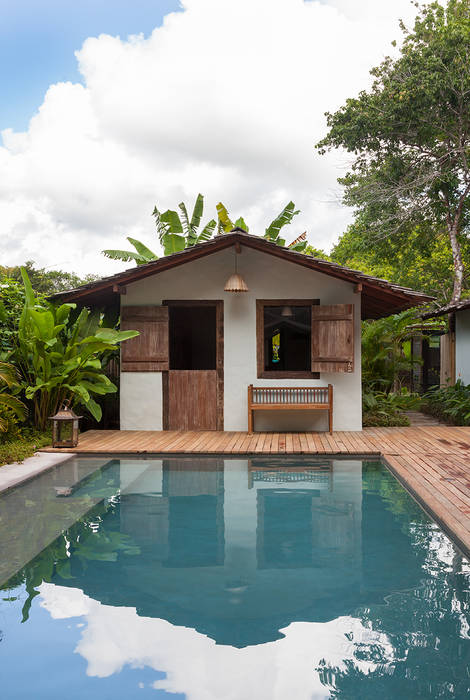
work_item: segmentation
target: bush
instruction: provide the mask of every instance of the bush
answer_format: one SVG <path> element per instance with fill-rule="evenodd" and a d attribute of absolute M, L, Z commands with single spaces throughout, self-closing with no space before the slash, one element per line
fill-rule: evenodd
<path fill-rule="evenodd" d="M 29 428 L 22 428 L 18 438 L 0 445 L 0 465 L 9 464 L 15 462 L 21 462 L 28 457 L 32 456 L 38 449 L 51 443 L 51 432 L 39 432 Z"/>
<path fill-rule="evenodd" d="M 410 426 L 409 419 L 402 412 L 406 410 L 413 410 L 420 406 L 420 397 L 416 394 L 409 393 L 406 389 L 402 389 L 401 393 L 393 393 L 366 391 L 363 392 L 363 427 L 377 427 Z"/>
<path fill-rule="evenodd" d="M 456 384 L 447 386 L 442 388 L 435 386 L 423 396 L 424 401 L 423 410 L 447 422 L 457 425 L 466 426 L 470 425 L 470 384 L 466 385 L 459 379 Z"/>

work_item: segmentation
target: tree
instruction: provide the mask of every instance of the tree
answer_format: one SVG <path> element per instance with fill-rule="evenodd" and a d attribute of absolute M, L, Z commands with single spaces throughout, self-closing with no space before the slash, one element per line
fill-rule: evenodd
<path fill-rule="evenodd" d="M 179 204 L 180 214 L 174 210 L 170 210 L 160 213 L 156 206 L 153 212 L 159 241 L 163 248 L 165 256 L 189 248 L 196 244 L 210 239 L 217 225 L 215 220 L 211 220 L 199 231 L 204 207 L 203 194 L 198 194 L 191 217 L 189 217 L 184 201 Z M 127 237 L 128 242 L 134 247 L 135 251 L 115 250 L 108 249 L 101 252 L 107 257 L 126 262 L 135 261 L 138 266 L 158 259 L 158 255 L 152 251 L 140 241 L 131 237 Z"/>
<path fill-rule="evenodd" d="M 331 259 L 335 262 L 393 282 L 400 285 L 420 290 L 436 297 L 436 303 L 441 306 L 450 302 L 453 291 L 453 260 L 449 237 L 445 232 L 436 232 L 432 226 L 420 225 L 395 233 L 395 235 L 378 238 L 372 226 L 365 222 L 363 216 L 358 216 L 355 222 L 351 225 L 333 248 L 331 254 Z M 462 259 L 466 270 L 470 271 L 470 240 L 462 236 L 461 245 Z M 463 287 L 464 293 L 468 288 L 468 272 L 463 278 Z"/>
<path fill-rule="evenodd" d="M 404 39 L 397 59 L 387 58 L 371 72 L 375 79 L 370 90 L 361 92 L 357 98 L 350 98 L 335 114 L 327 113 L 328 135 L 316 145 L 321 153 L 340 146 L 356 156 L 351 171 L 339 180 L 345 187 L 344 202 L 355 208 L 375 230 L 376 240 L 418 227 L 429 227 L 437 237 L 447 232 L 453 260 L 453 280 L 452 301 L 459 301 L 462 292 L 464 273 L 461 245 L 468 229 L 470 210 L 470 6 L 467 0 L 450 0 L 446 8 L 436 2 L 421 7 L 412 32 L 401 23 Z"/>
<path fill-rule="evenodd" d="M 35 268 L 35 261 L 27 261 L 23 266 L 0 266 L 0 278 L 2 286 L 10 280 L 16 281 L 22 290 L 22 284 L 21 267 L 25 269 L 27 273 L 34 291 L 44 295 L 49 295 L 58 292 L 68 290 L 99 279 L 99 275 L 89 274 L 82 278 L 77 274 L 59 270 L 49 270 L 45 268 Z"/>
<path fill-rule="evenodd" d="M 286 240 L 280 236 L 281 229 L 292 222 L 293 217 L 301 212 L 295 209 L 295 205 L 292 201 L 287 204 L 276 218 L 269 224 L 265 230 L 264 237 L 280 246 L 286 246 Z M 225 206 L 221 202 L 216 206 L 219 220 L 218 233 L 227 233 L 237 227 L 241 228 L 248 232 L 249 228 L 242 216 L 233 223 Z M 306 235 L 304 232 L 286 247 L 299 252 L 305 252 L 307 245 Z"/>

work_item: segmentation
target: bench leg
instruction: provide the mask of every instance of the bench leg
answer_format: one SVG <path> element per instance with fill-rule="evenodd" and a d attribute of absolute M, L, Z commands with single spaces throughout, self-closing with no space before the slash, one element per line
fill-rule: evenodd
<path fill-rule="evenodd" d="M 253 412 L 250 407 L 248 410 L 248 433 L 251 434 L 253 433 Z"/>

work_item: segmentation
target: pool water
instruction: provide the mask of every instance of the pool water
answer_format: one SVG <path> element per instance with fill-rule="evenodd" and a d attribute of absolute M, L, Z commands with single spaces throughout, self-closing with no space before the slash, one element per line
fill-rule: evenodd
<path fill-rule="evenodd" d="M 388 471 L 378 462 L 321 458 L 174 458 L 141 459 L 75 458 L 0 497 L 0 696 L 3 700 L 159 698 L 202 700 L 367 699 L 468 698 L 470 691 L 469 563 Z"/>

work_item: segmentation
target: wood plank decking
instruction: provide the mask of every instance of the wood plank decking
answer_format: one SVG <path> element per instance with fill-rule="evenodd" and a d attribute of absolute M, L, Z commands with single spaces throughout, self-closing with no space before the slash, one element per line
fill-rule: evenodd
<path fill-rule="evenodd" d="M 188 453 L 237 455 L 246 454 L 268 455 L 273 454 L 321 454 L 381 456 L 391 469 L 466 553 L 470 554 L 470 427 L 416 426 L 405 428 L 367 428 L 360 432 L 308 433 L 257 433 L 250 435 L 245 432 L 123 431 L 89 431 L 81 435 L 78 447 L 68 452 L 95 454 L 145 454 L 149 453 L 182 454 Z M 42 452 L 60 452 L 46 447 Z"/>

